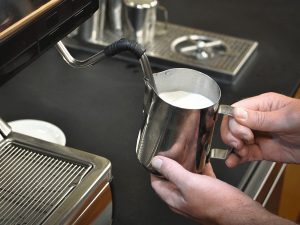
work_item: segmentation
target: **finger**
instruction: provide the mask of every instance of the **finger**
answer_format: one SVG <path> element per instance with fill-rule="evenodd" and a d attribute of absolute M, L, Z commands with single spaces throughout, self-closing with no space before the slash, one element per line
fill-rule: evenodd
<path fill-rule="evenodd" d="M 151 175 L 151 185 L 152 187 L 159 197 L 171 207 L 174 208 L 178 208 L 181 206 L 183 202 L 183 198 L 180 191 L 178 189 L 174 184 L 167 180 L 159 178 L 154 175 Z"/>
<path fill-rule="evenodd" d="M 188 214 L 182 211 L 171 206 L 169 206 L 172 211 L 176 213 L 186 217 L 190 217 Z"/>
<path fill-rule="evenodd" d="M 248 153 L 246 157 L 245 156 L 245 161 L 249 161 L 262 160 L 264 159 L 263 155 L 263 151 L 262 150 L 258 144 L 254 144 L 252 145 L 248 145 L 247 148 Z"/>
<path fill-rule="evenodd" d="M 232 168 L 236 166 L 241 163 L 242 159 L 237 155 L 233 153 L 231 153 L 226 160 L 225 163 L 228 166 L 226 167 Z"/>
<path fill-rule="evenodd" d="M 186 176 L 187 178 L 189 174 L 190 173 L 186 170 L 179 164 L 175 161 L 171 159 L 161 156 L 156 156 L 152 159 L 151 164 L 154 169 L 155 169 L 168 180 L 175 184 L 180 190 L 184 184 L 186 181 Z"/>
<path fill-rule="evenodd" d="M 227 158 L 225 162 L 228 167 L 234 167 L 240 164 L 244 163 L 248 161 L 262 160 L 263 159 L 263 155 L 261 150 L 259 146 L 256 144 L 251 144 L 253 145 L 248 145 L 241 149 L 237 150 L 235 150 L 235 152 L 230 154 Z"/>
<path fill-rule="evenodd" d="M 166 193 L 172 192 L 176 192 L 176 186 L 169 181 L 163 178 L 158 177 L 152 174 L 151 175 L 151 185 L 152 187 L 155 191 L 163 196 L 166 196 Z"/>
<path fill-rule="evenodd" d="M 231 133 L 232 133 L 234 137 L 248 144 L 253 144 L 254 142 L 254 135 L 251 129 L 238 123 L 234 118 L 230 118 L 229 121 L 229 129 Z"/>
<path fill-rule="evenodd" d="M 249 153 L 249 150 L 248 145 L 244 145 L 243 148 L 237 149 L 232 149 L 232 152 L 231 150 L 230 154 L 234 154 L 238 156 L 239 157 L 244 158 L 242 157 L 247 157 Z"/>
<path fill-rule="evenodd" d="M 245 146 L 241 149 L 235 149 L 230 153 L 225 162 L 228 167 L 233 167 L 237 166 L 237 165 L 245 162 L 248 161 L 249 151 L 249 150 L 248 146 Z"/>
<path fill-rule="evenodd" d="M 246 108 L 249 109 L 258 111 L 259 110 L 266 111 L 267 109 L 267 104 L 263 103 L 264 101 L 264 95 L 257 95 L 259 96 L 248 97 L 250 98 L 243 99 L 231 105 L 234 107 Z"/>
<path fill-rule="evenodd" d="M 283 120 L 285 119 L 280 111 L 265 112 L 261 111 L 255 111 L 243 108 L 234 108 L 233 113 L 234 118 L 241 124 L 251 129 L 260 131 L 269 132 L 275 132 L 279 130 L 282 130 L 282 127 L 287 123 Z"/>
<path fill-rule="evenodd" d="M 243 141 L 235 137 L 232 133 L 229 128 L 229 118 L 228 116 L 224 116 L 222 121 L 220 130 L 221 132 L 221 138 L 224 143 L 236 149 L 238 149 L 242 148 L 244 144 Z"/>
<path fill-rule="evenodd" d="M 249 148 L 246 146 L 242 147 L 244 148 L 238 149 L 234 149 L 234 154 L 235 154 L 240 157 L 243 158 L 247 157 L 249 153 Z"/>
<path fill-rule="evenodd" d="M 216 178 L 216 176 L 213 170 L 211 163 L 207 163 L 204 168 L 202 172 L 203 175 L 206 175 L 211 177 Z"/>
<path fill-rule="evenodd" d="M 237 102 L 232 105 L 234 107 L 240 107 L 250 109 L 256 111 L 273 111 L 278 109 L 284 106 L 289 102 L 294 100 L 295 99 L 281 94 L 272 92 L 267 92 L 269 93 L 264 93 L 260 95 L 244 99 Z"/>

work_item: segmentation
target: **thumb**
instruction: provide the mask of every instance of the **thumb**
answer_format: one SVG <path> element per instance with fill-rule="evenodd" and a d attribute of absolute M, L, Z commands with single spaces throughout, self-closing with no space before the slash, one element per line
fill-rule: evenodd
<path fill-rule="evenodd" d="M 285 123 L 283 120 L 282 112 L 281 114 L 279 111 L 263 112 L 265 111 L 256 111 L 237 107 L 233 109 L 233 115 L 236 120 L 241 124 L 251 129 L 259 131 L 270 132 L 274 132 L 274 131 L 282 129 Z"/>
<path fill-rule="evenodd" d="M 180 188 L 182 183 L 183 185 L 186 181 L 187 176 L 189 172 L 182 167 L 182 166 L 172 159 L 161 156 L 156 156 L 152 159 L 151 164 L 154 169 L 155 169 L 168 180 L 175 184 L 178 188 Z"/>

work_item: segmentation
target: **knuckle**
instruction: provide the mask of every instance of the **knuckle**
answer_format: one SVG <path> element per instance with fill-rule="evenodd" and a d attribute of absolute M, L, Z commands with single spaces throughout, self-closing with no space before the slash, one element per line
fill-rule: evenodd
<path fill-rule="evenodd" d="M 239 135 L 242 134 L 243 132 L 243 126 L 242 126 L 239 124 L 234 120 L 230 120 L 229 124 L 229 128 L 230 132 L 234 134 L 235 135 L 241 136 Z"/>
<path fill-rule="evenodd" d="M 265 119 L 265 114 L 260 112 L 258 112 L 257 114 L 256 112 L 255 120 L 256 121 L 254 121 L 257 127 L 259 128 L 263 127 L 266 117 Z"/>
<path fill-rule="evenodd" d="M 228 125 L 228 127 L 231 132 L 235 130 L 237 125 L 237 122 L 232 118 L 230 118 Z"/>
<path fill-rule="evenodd" d="M 235 130 L 234 133 L 236 135 L 239 137 L 242 137 L 244 133 L 244 130 L 242 126 L 241 125 L 237 125 Z"/>

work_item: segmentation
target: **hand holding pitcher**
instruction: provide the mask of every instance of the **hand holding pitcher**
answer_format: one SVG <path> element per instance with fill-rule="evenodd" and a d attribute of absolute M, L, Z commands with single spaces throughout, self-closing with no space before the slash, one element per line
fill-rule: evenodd
<path fill-rule="evenodd" d="M 203 175 L 192 173 L 188 171 L 175 161 L 162 156 L 155 156 L 152 161 L 152 166 L 164 177 L 162 178 L 151 174 L 151 183 L 153 188 L 160 198 L 166 202 L 173 211 L 188 217 L 202 224 L 229 224 L 234 225 L 243 224 L 247 225 L 260 224 L 274 224 L 295 225 L 295 223 L 279 217 L 270 213 L 255 201 L 236 188 L 217 179 L 213 175 L 211 166 L 208 163 L 203 171 Z M 229 166 L 234 166 L 240 163 L 251 160 L 270 160 L 280 162 L 285 162 L 300 163 L 300 100 L 295 99 L 275 93 L 267 93 L 258 96 L 243 100 L 234 104 L 234 108 L 232 117 L 224 117 L 222 122 L 221 131 L 223 140 L 228 144 L 236 146 L 236 153 L 229 156 L 227 160 L 227 165 L 229 159 Z"/>
<path fill-rule="evenodd" d="M 233 118 L 224 117 L 221 127 L 221 136 L 224 142 L 235 147 L 235 155 L 230 155 L 225 163 L 231 167 L 247 161 L 260 160 L 266 160 L 287 163 L 300 163 L 300 100 L 275 93 L 263 93 L 265 94 L 242 100 L 234 104 Z"/>

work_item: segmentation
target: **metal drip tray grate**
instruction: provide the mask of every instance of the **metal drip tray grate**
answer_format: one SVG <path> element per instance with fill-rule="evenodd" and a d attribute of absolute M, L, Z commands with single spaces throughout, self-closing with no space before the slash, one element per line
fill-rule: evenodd
<path fill-rule="evenodd" d="M 22 144 L 9 142 L 0 149 L 0 225 L 27 224 L 42 224 L 56 207 L 60 204 L 77 185 L 90 169 L 89 166 L 76 163 L 53 156 L 47 155 Z"/>
<path fill-rule="evenodd" d="M 225 76 L 233 78 L 237 75 L 241 68 L 252 54 L 256 48 L 258 43 L 254 41 L 243 39 L 221 34 L 171 24 L 169 24 L 167 34 L 163 35 L 156 35 L 154 41 L 147 46 L 147 51 L 148 55 L 160 59 L 185 65 L 189 65 L 197 68 L 201 68 L 210 71 L 219 72 Z M 157 23 L 157 29 L 161 31 L 163 25 L 162 23 Z"/>

